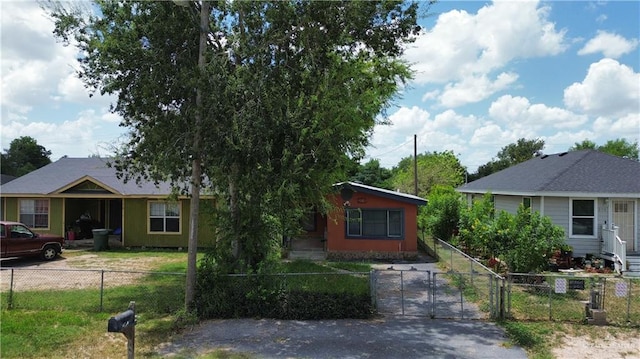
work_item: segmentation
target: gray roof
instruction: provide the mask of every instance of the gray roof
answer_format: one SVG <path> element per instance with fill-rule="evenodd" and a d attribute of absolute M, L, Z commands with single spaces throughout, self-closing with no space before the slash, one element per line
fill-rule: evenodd
<path fill-rule="evenodd" d="M 376 195 L 384 198 L 388 198 L 403 202 L 410 203 L 418 205 L 424 205 L 428 202 L 426 200 L 420 197 L 413 195 L 366 185 L 360 183 L 352 182 L 341 182 L 334 185 L 334 187 L 338 188 L 342 188 L 346 187 L 350 188 L 355 192 L 359 192 Z"/>
<path fill-rule="evenodd" d="M 508 168 L 459 187 L 458 191 L 465 193 L 478 193 L 540 195 L 562 196 L 582 194 L 640 198 L 640 162 L 615 156 L 592 150 L 582 150 L 541 156 Z"/>
<path fill-rule="evenodd" d="M 151 182 L 143 182 L 137 185 L 134 180 L 126 183 L 116 177 L 116 169 L 107 166 L 108 158 L 69 158 L 65 157 L 18 178 L 8 183 L 2 185 L 1 191 L 3 196 L 8 195 L 45 195 L 56 194 L 72 184 L 78 184 L 89 180 L 113 192 L 117 195 L 128 196 L 151 195 L 167 195 L 171 193 L 171 189 L 169 183 L 161 183 L 158 188 Z"/>
<path fill-rule="evenodd" d="M 4 184 L 9 182 L 17 178 L 16 176 L 1 174 L 0 177 L 0 184 Z"/>

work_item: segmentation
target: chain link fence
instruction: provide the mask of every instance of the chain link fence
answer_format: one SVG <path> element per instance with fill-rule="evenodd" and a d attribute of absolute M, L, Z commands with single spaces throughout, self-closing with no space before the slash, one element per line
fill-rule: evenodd
<path fill-rule="evenodd" d="M 508 275 L 507 294 L 507 316 L 512 319 L 519 320 L 540 321 L 545 320 L 567 322 L 582 322 L 600 319 L 600 324 L 623 325 L 640 325 L 640 278 L 628 278 L 597 276 L 587 276 L 544 274 L 518 274 L 512 273 Z"/>
<path fill-rule="evenodd" d="M 4 308 L 11 309 L 48 310 L 75 308 L 80 311 L 110 311 L 118 311 L 132 300 L 136 300 L 143 310 L 165 313 L 169 313 L 179 309 L 184 299 L 185 273 L 129 271 L 70 269 L 23 268 L 3 268 L 0 272 L 0 295 Z M 55 307 L 51 307 L 51 295 L 56 298 Z"/>

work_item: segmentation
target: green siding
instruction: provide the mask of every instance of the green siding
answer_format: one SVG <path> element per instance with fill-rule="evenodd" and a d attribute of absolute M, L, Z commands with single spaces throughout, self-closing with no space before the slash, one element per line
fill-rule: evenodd
<path fill-rule="evenodd" d="M 148 233 L 148 199 L 124 199 L 123 244 L 128 247 L 140 247 L 144 246 L 151 247 L 188 247 L 189 226 L 190 200 L 181 200 L 181 233 L 175 234 L 158 234 Z M 209 211 L 201 211 L 200 215 L 199 247 L 209 247 L 213 242 L 213 231 L 205 215 Z M 206 201 L 203 201 L 201 206 L 205 206 Z"/>

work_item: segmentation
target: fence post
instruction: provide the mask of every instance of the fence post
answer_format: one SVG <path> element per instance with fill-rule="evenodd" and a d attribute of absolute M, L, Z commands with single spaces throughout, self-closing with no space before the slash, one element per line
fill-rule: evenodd
<path fill-rule="evenodd" d="M 404 289 L 403 270 L 400 271 L 401 286 L 400 291 L 401 289 L 401 302 L 402 314 L 404 317 L 405 312 L 404 303 Z"/>
<path fill-rule="evenodd" d="M 434 272 L 433 275 L 433 281 L 431 282 L 432 288 L 432 311 L 431 318 L 434 319 L 435 317 L 436 296 L 437 280 L 436 275 L 437 277 L 437 272 Z"/>
<path fill-rule="evenodd" d="M 105 269 L 101 270 L 101 274 L 100 289 L 100 312 L 104 311 L 103 310 L 103 302 L 104 284 L 104 270 Z"/>
<path fill-rule="evenodd" d="M 500 285 L 499 310 L 499 319 L 503 320 L 505 317 L 505 279 L 503 278 L 498 282 L 502 285 Z"/>
<path fill-rule="evenodd" d="M 371 295 L 372 305 L 377 311 L 377 281 L 376 270 L 372 269 L 370 272 L 370 281 Z M 286 275 L 285 278 L 287 278 Z"/>
<path fill-rule="evenodd" d="M 547 282 L 549 305 L 549 319 L 551 322 L 552 318 L 552 288 L 551 283 L 548 282 L 549 277 L 545 277 L 545 281 Z"/>
<path fill-rule="evenodd" d="M 507 308 L 507 316 L 511 317 L 511 290 L 512 278 L 508 273 L 507 276 L 507 284 L 508 286 L 507 291 L 508 295 Z"/>
<path fill-rule="evenodd" d="M 629 278 L 629 282 L 627 294 L 627 323 L 629 323 L 631 322 L 630 315 L 631 297 L 632 289 L 632 280 L 633 279 Z"/>
<path fill-rule="evenodd" d="M 14 269 L 12 268 L 10 274 L 11 272 L 10 279 L 10 285 L 8 303 L 8 309 L 12 309 L 13 307 L 13 292 L 14 274 Z"/>

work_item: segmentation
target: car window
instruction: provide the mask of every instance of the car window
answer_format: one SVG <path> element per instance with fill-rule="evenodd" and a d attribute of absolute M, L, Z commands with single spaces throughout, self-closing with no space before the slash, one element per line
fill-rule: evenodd
<path fill-rule="evenodd" d="M 3 225 L 0 225 L 0 235 L 1 237 L 5 237 L 6 235 L 6 231 L 4 223 Z"/>
<path fill-rule="evenodd" d="M 23 226 L 19 225 L 13 225 L 11 228 L 11 237 L 14 238 L 32 238 L 33 234 L 30 230 Z"/>

